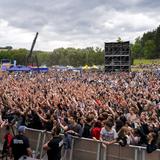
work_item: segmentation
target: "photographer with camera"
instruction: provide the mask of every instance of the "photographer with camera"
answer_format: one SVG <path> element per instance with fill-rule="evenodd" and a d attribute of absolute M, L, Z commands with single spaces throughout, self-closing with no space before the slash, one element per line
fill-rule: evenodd
<path fill-rule="evenodd" d="M 130 144 L 130 139 L 129 134 L 130 136 L 130 131 L 128 127 L 124 126 L 119 130 L 118 134 L 117 143 L 118 141 L 119 145 L 123 147 Z"/>

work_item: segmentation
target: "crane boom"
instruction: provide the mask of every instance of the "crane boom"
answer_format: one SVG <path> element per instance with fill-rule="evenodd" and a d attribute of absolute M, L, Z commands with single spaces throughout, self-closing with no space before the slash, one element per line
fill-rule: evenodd
<path fill-rule="evenodd" d="M 29 54 L 27 57 L 27 65 L 30 64 L 30 59 L 32 61 L 32 56 L 34 47 L 38 36 L 38 32 L 37 32 L 33 41 L 31 47 Z M 32 63 L 33 62 L 31 62 L 31 63 Z"/>

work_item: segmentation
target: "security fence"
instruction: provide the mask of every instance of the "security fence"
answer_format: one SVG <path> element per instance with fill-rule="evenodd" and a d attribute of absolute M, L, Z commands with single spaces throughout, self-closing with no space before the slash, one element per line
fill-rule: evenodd
<path fill-rule="evenodd" d="M 135 146 L 131 146 L 121 147 L 120 145 L 116 144 L 105 146 L 103 146 L 102 142 L 90 139 L 73 137 L 72 140 L 72 145 L 71 150 L 67 151 L 67 153 L 64 149 L 62 152 L 63 152 L 62 159 L 65 160 L 160 160 L 160 150 L 157 150 L 152 153 L 148 154 L 146 151 L 145 147 Z M 50 133 L 49 132 L 43 131 L 27 128 L 26 131 L 25 135 L 29 138 L 30 142 L 30 145 L 35 154 L 35 157 L 39 159 L 44 159 L 46 153 L 43 150 L 43 144 L 45 144 L 52 137 Z M 5 136 L 5 129 L 0 129 L 0 146 L 2 146 L 3 140 L 2 141 L 4 134 Z M 16 134 L 16 130 L 14 127 L 13 129 Z"/>
<path fill-rule="evenodd" d="M 25 132 L 25 135 L 29 138 L 30 144 L 31 149 L 34 151 L 35 157 L 41 158 L 42 149 L 44 143 L 43 141 L 45 133 L 44 135 L 45 132 L 40 130 L 39 130 L 27 128 Z"/>

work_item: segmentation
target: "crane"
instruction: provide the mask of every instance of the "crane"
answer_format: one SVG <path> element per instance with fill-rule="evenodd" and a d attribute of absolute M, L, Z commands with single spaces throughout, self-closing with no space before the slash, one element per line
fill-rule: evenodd
<path fill-rule="evenodd" d="M 26 64 L 29 65 L 33 65 L 34 59 L 36 62 L 37 67 L 39 67 L 37 55 L 33 56 L 32 57 L 34 47 L 38 36 L 38 32 L 37 32 L 33 41 L 31 47 L 30 51 L 26 59 Z"/>

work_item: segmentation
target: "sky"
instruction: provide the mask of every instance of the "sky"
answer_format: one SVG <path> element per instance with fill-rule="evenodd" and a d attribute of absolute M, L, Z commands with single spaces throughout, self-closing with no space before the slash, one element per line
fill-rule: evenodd
<path fill-rule="evenodd" d="M 65 47 L 63 48 L 72 47 L 76 48 L 95 47 L 104 47 L 104 42 L 115 42 L 120 36 L 123 41 L 129 41 L 134 42 L 135 38 L 143 35 L 144 32 L 151 31 L 157 28 L 160 24 L 160 0 L 0 0 L 0 47 L 11 46 L 14 48 L 23 48 L 30 49 L 31 45 L 37 31 L 39 33 L 35 47 L 35 50 L 51 51 L 56 48 Z"/>

